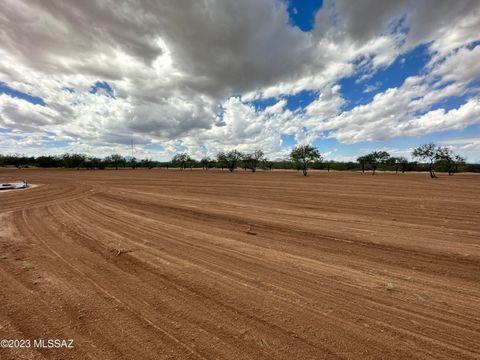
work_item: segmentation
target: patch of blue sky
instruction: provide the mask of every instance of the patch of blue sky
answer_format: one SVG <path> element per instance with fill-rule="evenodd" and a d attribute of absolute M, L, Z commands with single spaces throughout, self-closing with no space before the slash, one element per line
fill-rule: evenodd
<path fill-rule="evenodd" d="M 313 101 L 318 98 L 318 91 L 304 90 L 294 95 L 285 95 L 278 97 L 267 98 L 254 100 L 248 103 L 251 105 L 258 111 L 262 111 L 266 108 L 270 106 L 274 105 L 278 102 L 283 99 L 287 101 L 286 109 L 293 111 L 304 108 Z"/>
<path fill-rule="evenodd" d="M 7 84 L 4 82 L 0 82 L 0 94 L 4 93 L 5 94 L 12 97 L 17 98 L 28 101 L 29 102 L 35 105 L 47 106 L 45 102 L 41 97 L 35 96 L 22 92 L 11 87 Z"/>
<path fill-rule="evenodd" d="M 89 91 L 90 93 L 95 94 L 100 91 L 101 91 L 107 96 L 111 96 L 109 97 L 115 98 L 114 93 L 113 95 L 113 90 L 109 84 L 105 81 L 98 81 L 94 84 L 92 85 Z"/>
<path fill-rule="evenodd" d="M 339 146 L 341 144 L 334 138 L 320 138 L 322 139 L 318 139 L 313 142 L 313 146 L 317 147 L 320 151 L 321 153 L 325 153 L 331 151 Z"/>
<path fill-rule="evenodd" d="M 163 151 L 166 149 L 162 146 L 163 145 L 152 143 L 150 144 L 146 144 L 142 147 L 146 150 Z"/>
<path fill-rule="evenodd" d="M 468 138 L 480 138 L 480 125 L 470 125 L 462 129 L 453 130 L 449 130 L 445 131 L 432 133 L 422 136 L 422 138 L 432 142 L 440 141 L 457 138 L 457 139 L 469 137 Z"/>
<path fill-rule="evenodd" d="M 470 51 L 471 50 L 477 46 L 480 45 L 480 40 L 475 40 L 477 41 L 474 41 L 466 45 L 466 49 L 467 47 Z"/>
<path fill-rule="evenodd" d="M 292 26 L 296 26 L 303 31 L 306 32 L 310 31 L 314 28 L 315 16 L 317 12 L 323 5 L 323 0 L 289 0 L 287 9 L 289 16 L 290 23 Z"/>
<path fill-rule="evenodd" d="M 480 78 L 476 78 L 478 79 L 471 79 L 473 80 L 469 82 L 468 87 L 466 94 L 465 94 L 467 99 L 470 98 L 478 98 L 480 93 Z"/>
<path fill-rule="evenodd" d="M 208 152 L 208 148 L 206 146 L 202 145 L 200 145 L 199 148 L 200 152 L 202 152 L 205 156 Z"/>
<path fill-rule="evenodd" d="M 410 30 L 406 24 L 407 19 L 405 15 L 398 17 L 390 22 L 389 27 L 391 29 L 391 33 L 402 33 L 407 34 Z"/>
<path fill-rule="evenodd" d="M 447 112 L 453 109 L 456 109 L 465 104 L 469 96 L 465 94 L 466 95 L 458 96 L 452 96 L 444 99 L 434 104 L 427 112 L 439 109 L 443 109 Z"/>
<path fill-rule="evenodd" d="M 70 145 L 70 143 L 69 141 L 61 140 L 55 140 L 45 139 L 45 141 L 44 143 L 47 148 L 61 148 L 66 147 Z"/>
<path fill-rule="evenodd" d="M 51 132 L 46 132 L 42 137 L 41 135 L 41 140 L 45 145 L 48 148 L 59 148 L 66 147 L 70 145 L 70 141 L 64 140 L 56 140 L 55 137 L 55 133 Z"/>
<path fill-rule="evenodd" d="M 282 146 L 283 148 L 292 147 L 296 145 L 296 143 L 295 136 L 290 134 L 281 134 L 281 138 Z"/>
<path fill-rule="evenodd" d="M 20 141 L 24 139 L 26 137 L 19 135 L 14 135 L 8 134 L 7 133 L 6 138 L 10 140 Z"/>
<path fill-rule="evenodd" d="M 421 75 L 431 56 L 428 51 L 428 45 L 423 43 L 407 53 L 398 57 L 390 66 L 377 70 L 372 76 L 365 80 L 359 81 L 362 75 L 358 73 L 350 77 L 344 78 L 338 82 L 341 86 L 340 93 L 346 100 L 342 110 L 347 111 L 356 106 L 366 104 L 372 101 L 374 97 L 377 93 L 383 92 L 390 88 L 400 87 L 407 77 Z"/>
<path fill-rule="evenodd" d="M 367 152 L 366 146 L 371 146 L 371 143 L 366 143 L 366 145 L 361 143 L 349 144 L 345 144 L 340 142 L 334 138 L 322 138 L 314 141 L 312 145 L 319 149 L 325 160 L 330 160 L 333 158 L 351 158 L 356 157 L 358 153 Z M 329 153 L 329 155 L 325 156 L 326 153 Z"/>
<path fill-rule="evenodd" d="M 318 98 L 318 92 L 314 91 L 309 91 L 305 90 L 293 95 L 284 97 L 287 101 L 287 103 L 286 108 L 292 111 L 294 111 L 298 109 L 302 109 L 312 102 Z"/>
<path fill-rule="evenodd" d="M 215 120 L 215 124 L 219 126 L 226 124 L 224 122 L 225 108 L 222 104 L 218 104 L 217 107 L 217 111 L 216 115 L 217 117 Z"/>
<path fill-rule="evenodd" d="M 469 87 L 471 88 L 475 88 L 475 90 L 477 90 L 480 88 L 480 78 L 476 78 L 478 79 L 471 79 L 473 80 L 469 83 Z M 478 95 L 478 90 L 476 93 L 476 95 Z"/>
<path fill-rule="evenodd" d="M 177 140 L 176 144 L 174 145 L 176 152 L 184 152 L 188 151 L 188 149 L 183 143 L 181 140 Z"/>
<path fill-rule="evenodd" d="M 279 100 L 278 98 L 272 97 L 270 98 L 265 98 L 253 100 L 249 102 L 250 105 L 254 107 L 257 111 L 261 111 L 268 107 L 273 105 L 277 103 Z"/>

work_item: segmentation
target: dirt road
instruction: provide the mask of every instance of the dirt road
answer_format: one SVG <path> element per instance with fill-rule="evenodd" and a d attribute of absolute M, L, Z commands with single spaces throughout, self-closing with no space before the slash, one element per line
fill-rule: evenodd
<path fill-rule="evenodd" d="M 0 359 L 384 359 L 480 359 L 480 176 L 463 174 L 431 180 L 427 174 L 312 173 L 307 179 L 295 172 L 244 172 L 152 170 L 87 171 L 30 169 L 26 170 L 0 170 L 1 180 L 24 179 L 39 186 L 32 189 L 0 194 L 0 339 L 74 339 L 74 349 L 30 348 L 0 349 Z"/>

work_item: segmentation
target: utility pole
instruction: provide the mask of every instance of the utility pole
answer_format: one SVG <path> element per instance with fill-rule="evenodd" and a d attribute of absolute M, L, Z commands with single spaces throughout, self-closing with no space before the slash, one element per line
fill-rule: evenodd
<path fill-rule="evenodd" d="M 131 137 L 131 154 L 133 160 L 134 155 L 134 151 L 133 138 L 133 134 Z"/>

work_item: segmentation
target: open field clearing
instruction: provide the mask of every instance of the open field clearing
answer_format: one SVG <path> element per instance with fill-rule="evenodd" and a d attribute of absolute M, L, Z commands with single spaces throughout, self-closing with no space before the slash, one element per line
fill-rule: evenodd
<path fill-rule="evenodd" d="M 74 339 L 74 349 L 0 349 L 0 359 L 364 359 L 480 359 L 480 176 L 470 174 L 444 175 L 432 180 L 425 174 L 368 174 L 341 172 L 312 172 L 307 178 L 296 172 L 244 172 L 153 170 L 88 171 L 31 169 L 27 170 L 0 170 L 0 177 L 5 180 L 26 179 L 38 187 L 0 194 L 0 339 Z"/>

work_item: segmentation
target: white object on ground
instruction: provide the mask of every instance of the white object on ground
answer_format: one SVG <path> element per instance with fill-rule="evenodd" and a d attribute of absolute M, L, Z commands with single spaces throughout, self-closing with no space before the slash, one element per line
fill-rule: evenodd
<path fill-rule="evenodd" d="M 5 190 L 18 189 L 27 188 L 28 186 L 28 184 L 26 180 L 22 180 L 24 181 L 8 182 L 0 182 L 0 190 Z"/>

